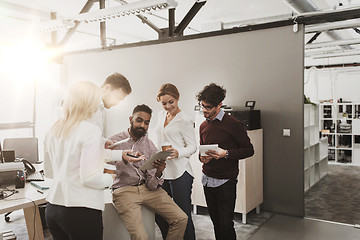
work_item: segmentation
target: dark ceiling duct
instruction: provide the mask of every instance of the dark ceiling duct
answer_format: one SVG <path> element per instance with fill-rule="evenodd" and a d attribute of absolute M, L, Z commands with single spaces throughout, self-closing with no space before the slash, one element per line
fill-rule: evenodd
<path fill-rule="evenodd" d="M 309 12 L 319 11 L 318 7 L 310 0 L 284 0 L 293 10 L 300 14 L 300 13 L 304 13 Z M 326 32 L 326 34 L 334 40 L 342 40 L 342 39 L 337 33 L 332 31 L 333 32 Z M 351 47 L 347 46 L 340 46 L 341 48 L 346 49 L 352 49 Z"/>

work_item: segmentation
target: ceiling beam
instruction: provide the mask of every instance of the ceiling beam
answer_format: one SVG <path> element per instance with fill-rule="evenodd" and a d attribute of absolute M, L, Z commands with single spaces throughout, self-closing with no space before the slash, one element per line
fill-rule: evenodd
<path fill-rule="evenodd" d="M 305 45 L 305 49 L 311 49 L 327 47 L 336 46 L 347 45 L 351 45 L 360 44 L 360 39 L 348 39 L 344 40 L 332 41 L 327 42 L 323 42 L 307 44 Z"/>
<path fill-rule="evenodd" d="M 203 6 L 206 2 L 207 1 L 196 1 L 192 7 L 183 19 L 176 28 L 174 32 L 175 35 L 180 36 L 178 35 L 183 35 L 183 32 L 184 30 L 195 16 L 198 12 Z"/>
<path fill-rule="evenodd" d="M 66 34 L 62 40 L 59 44 L 61 45 L 65 45 L 66 43 L 70 38 L 76 31 L 78 27 L 80 24 L 80 22 L 76 21 L 74 27 L 68 30 Z M 85 4 L 81 11 L 80 10 L 80 14 L 83 13 L 90 11 L 94 3 L 94 0 L 88 0 Z"/>
<path fill-rule="evenodd" d="M 51 34 L 51 44 L 54 46 L 56 46 L 57 42 L 57 31 L 52 31 Z M 57 13 L 55 12 L 51 12 L 51 20 L 53 20 L 57 18 Z"/>
<path fill-rule="evenodd" d="M 314 12 L 301 14 L 293 18 L 298 23 L 302 23 L 306 25 L 319 24 L 349 20 L 350 19 L 356 19 L 360 18 L 360 7 L 354 7 L 350 8 L 347 8 L 335 10 L 325 11 Z"/>
<path fill-rule="evenodd" d="M 169 18 L 168 22 L 169 24 L 168 29 L 168 33 L 169 37 L 172 37 L 174 35 L 175 23 L 175 9 L 169 9 L 168 14 Z"/>
<path fill-rule="evenodd" d="M 318 32 L 314 34 L 314 36 L 305 44 L 309 44 L 316 40 L 317 38 L 321 33 L 322 32 Z"/>
<path fill-rule="evenodd" d="M 100 39 L 102 48 L 105 48 L 107 46 L 106 39 L 106 21 L 101 21 L 100 24 Z M 105 7 L 105 0 L 99 0 L 99 5 L 100 9 L 104 9 Z"/>
<path fill-rule="evenodd" d="M 159 34 L 161 34 L 164 32 L 159 28 L 146 17 L 142 15 L 136 15 L 142 22 L 143 23 L 147 25 Z"/>
<path fill-rule="evenodd" d="M 310 57 L 314 59 L 327 58 L 339 57 L 350 56 L 360 55 L 360 50 L 354 50 L 346 51 L 342 50 L 340 51 L 329 53 L 327 53 L 315 55 L 307 55 L 305 52 L 305 57 Z"/>
<path fill-rule="evenodd" d="M 351 28 L 360 27 L 360 20 L 358 19 L 352 19 L 354 20 L 349 20 L 331 23 L 328 23 L 319 25 L 307 26 L 305 29 L 305 33 L 313 33 L 325 31 L 338 30 Z"/>
<path fill-rule="evenodd" d="M 343 64 L 337 64 L 323 65 L 309 66 L 305 66 L 305 69 L 309 69 L 313 67 L 316 67 L 318 69 L 335 68 L 353 67 L 359 67 L 360 65 L 360 63 L 345 63 Z"/>

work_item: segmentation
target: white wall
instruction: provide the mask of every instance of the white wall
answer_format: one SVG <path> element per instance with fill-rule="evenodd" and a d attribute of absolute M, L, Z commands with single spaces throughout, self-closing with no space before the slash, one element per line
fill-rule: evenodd
<path fill-rule="evenodd" d="M 307 82 L 304 87 L 304 92 L 307 97 L 310 97 L 311 101 L 318 103 L 318 100 L 325 100 L 334 99 L 334 103 L 340 98 L 346 101 L 356 102 L 360 102 L 360 67 L 355 68 L 344 68 L 322 69 L 314 69 L 305 71 L 304 81 Z"/>
<path fill-rule="evenodd" d="M 28 76 L 24 72 L 24 76 L 20 78 L 11 78 L 1 75 L 0 78 L 0 100 L 1 106 L 0 123 L 34 122 L 34 95 L 36 90 L 35 110 L 36 114 L 35 119 L 35 137 L 37 137 L 39 141 L 39 160 L 43 161 L 43 140 L 46 132 L 57 119 L 57 107 L 62 94 L 61 80 L 61 65 L 53 63 L 48 63 L 43 67 L 41 76 L 34 77 Z M 33 137 L 33 133 L 32 128 L 25 128 L 21 129 L 12 129 L 0 130 L 0 140 L 2 143 L 5 138 L 20 138 Z M 22 68 L 19 68 L 18 72 L 22 72 Z"/>

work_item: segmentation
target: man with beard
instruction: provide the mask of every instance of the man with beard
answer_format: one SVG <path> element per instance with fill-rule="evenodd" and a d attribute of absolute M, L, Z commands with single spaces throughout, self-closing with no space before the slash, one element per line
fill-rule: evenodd
<path fill-rule="evenodd" d="M 149 170 L 142 171 L 138 169 L 147 160 L 143 160 L 136 162 L 128 162 L 120 161 L 114 162 L 116 169 L 115 173 L 116 177 L 112 187 L 113 191 L 113 201 L 114 205 L 125 224 L 132 239 L 148 239 L 142 220 L 141 206 L 145 206 L 162 216 L 169 223 L 169 230 L 166 239 L 182 239 L 187 223 L 187 216 L 161 187 L 163 181 L 162 172 L 166 166 L 165 162 L 159 159 L 153 163 L 154 168 Z M 131 116 L 129 117 L 130 121 L 130 128 L 109 138 L 109 139 L 119 141 L 124 140 L 121 144 L 115 147 L 115 150 L 131 150 L 145 156 L 146 159 L 150 158 L 157 150 L 154 144 L 146 135 L 150 122 L 152 111 L 149 107 L 143 104 L 135 107 Z"/>

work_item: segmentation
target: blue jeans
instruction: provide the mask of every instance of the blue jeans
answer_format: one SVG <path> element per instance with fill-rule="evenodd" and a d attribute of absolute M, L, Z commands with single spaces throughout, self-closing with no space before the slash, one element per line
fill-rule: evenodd
<path fill-rule="evenodd" d="M 204 192 L 209 213 L 211 219 L 213 223 L 216 240 L 236 240 L 236 234 L 233 221 L 236 196 L 236 188 L 237 180 L 231 179 L 224 184 L 218 187 L 213 188 L 204 186 Z"/>
<path fill-rule="evenodd" d="M 191 194 L 192 190 L 193 178 L 186 170 L 182 176 L 174 180 L 165 180 L 163 185 L 163 189 L 168 193 L 170 197 L 172 197 L 174 201 L 185 213 L 188 217 L 188 221 L 184 236 L 184 240 L 195 240 L 195 231 L 193 223 L 191 216 Z M 160 215 L 156 215 L 155 218 L 156 222 L 160 229 L 164 240 L 166 238 L 169 227 L 168 224 Z"/>

